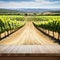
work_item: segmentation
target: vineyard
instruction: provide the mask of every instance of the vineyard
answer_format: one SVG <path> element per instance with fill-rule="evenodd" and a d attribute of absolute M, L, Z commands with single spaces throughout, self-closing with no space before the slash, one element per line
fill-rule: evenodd
<path fill-rule="evenodd" d="M 52 37 L 55 38 L 57 38 L 53 35 L 57 33 L 58 33 L 58 38 L 56 39 L 60 40 L 60 16 L 52 16 L 54 17 L 50 16 L 43 16 L 41 17 L 36 17 L 32 18 L 36 21 L 34 23 L 36 27 L 38 27 L 43 31 L 49 35 L 49 31 L 53 32 L 52 33 Z M 36 22 L 37 21 L 39 22 Z M 56 36 L 57 36 L 57 35 L 56 34 Z"/>
<path fill-rule="evenodd" d="M 7 36 L 12 33 L 19 29 L 25 24 L 24 19 L 24 17 L 22 16 L 0 16 L 0 39 Z M 2 37 L 3 32 L 4 34 Z"/>
<path fill-rule="evenodd" d="M 34 31 L 35 29 L 34 28 L 36 28 L 42 30 L 40 31 L 41 33 L 43 32 L 52 37 L 53 38 L 58 40 L 60 40 L 60 16 L 19 16 L 17 15 L 17 16 L 5 16 L 3 15 L 3 16 L 0 16 L 0 41 L 3 38 L 7 37 L 7 36 L 9 36 L 10 34 L 14 33 L 19 30 L 21 27 L 23 27 L 23 26 L 27 25 L 27 27 L 24 27 L 25 29 L 22 29 L 27 31 L 24 33 L 25 35 L 24 36 L 27 35 L 28 36 L 28 40 L 26 36 L 25 39 L 27 39 L 27 42 L 29 40 L 29 37 L 31 40 L 32 41 L 32 36 L 33 34 L 32 33 L 34 33 Z M 33 41 L 36 35 L 34 35 Z M 37 43 L 37 44 L 40 44 L 40 43 Z M 30 33 L 31 31 L 32 33 Z M 39 40 L 39 38 L 37 40 Z M 34 23 L 34 26 L 33 26 Z M 31 38 L 30 35 L 31 35 Z M 25 43 L 28 44 L 28 43 Z M 30 25 L 32 25 L 30 26 Z M 29 27 L 27 28 L 27 27 Z M 33 27 L 35 27 L 33 28 Z M 43 31 L 41 32 L 41 31 Z M 32 22 L 33 22 L 33 23 Z M 26 34 L 25 33 L 26 33 Z M 19 34 L 18 35 L 19 35 Z M 32 35 L 31 35 L 32 34 Z M 23 37 L 23 36 L 22 36 Z M 38 37 L 38 36 L 37 36 Z M 48 40 L 48 39 L 47 39 Z M 29 43 L 30 44 L 30 43 Z M 32 44 L 33 44 L 33 43 Z"/>

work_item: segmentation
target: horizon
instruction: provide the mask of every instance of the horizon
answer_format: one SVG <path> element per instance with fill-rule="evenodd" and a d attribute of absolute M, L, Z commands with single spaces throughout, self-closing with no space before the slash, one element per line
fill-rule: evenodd
<path fill-rule="evenodd" d="M 31 9 L 31 8 L 35 9 L 33 8 L 38 9 L 60 9 L 60 1 L 58 0 L 0 0 L 0 8 L 11 9 L 15 9 L 19 8 L 19 9 L 24 8 Z"/>

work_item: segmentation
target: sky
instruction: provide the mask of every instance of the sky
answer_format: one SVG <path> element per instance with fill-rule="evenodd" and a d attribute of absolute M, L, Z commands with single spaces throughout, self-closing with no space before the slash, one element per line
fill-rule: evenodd
<path fill-rule="evenodd" d="M 0 8 L 45 8 L 43 9 L 48 8 L 60 8 L 60 0 L 0 0 Z"/>

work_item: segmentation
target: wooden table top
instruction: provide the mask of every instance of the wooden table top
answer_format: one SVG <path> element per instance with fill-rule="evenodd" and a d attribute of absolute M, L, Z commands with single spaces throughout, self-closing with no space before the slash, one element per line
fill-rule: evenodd
<path fill-rule="evenodd" d="M 60 45 L 5 45 L 7 46 L 3 45 L 5 46 L 0 45 L 0 56 L 60 56 Z"/>

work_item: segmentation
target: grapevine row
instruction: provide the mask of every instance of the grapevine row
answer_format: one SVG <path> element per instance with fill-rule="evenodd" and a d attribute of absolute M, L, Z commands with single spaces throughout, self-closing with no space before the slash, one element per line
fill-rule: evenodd
<path fill-rule="evenodd" d="M 6 17 L 2 16 L 4 17 L 0 17 L 0 37 L 1 39 L 1 35 L 2 33 L 7 32 L 7 35 L 9 35 L 9 30 L 11 34 L 14 30 L 15 31 L 20 28 L 26 23 L 22 21 L 24 21 L 24 17 Z M 6 37 L 6 33 L 5 34 Z"/>
<path fill-rule="evenodd" d="M 50 30 L 51 31 L 53 32 L 53 38 L 54 36 L 54 32 L 57 32 L 58 34 L 58 41 L 60 38 L 59 39 L 60 35 L 60 18 L 58 17 L 47 17 L 41 18 L 41 17 L 39 18 L 43 19 L 41 23 L 41 21 L 37 23 L 38 22 L 34 22 L 34 24 L 38 27 L 42 28 L 46 30 L 48 30 L 48 35 Z M 46 21 L 44 20 L 49 19 Z M 37 17 L 37 19 L 38 19 L 38 18 Z"/>

